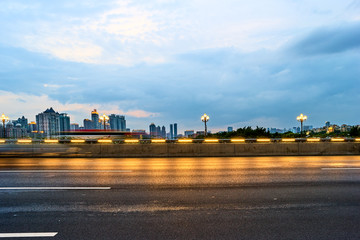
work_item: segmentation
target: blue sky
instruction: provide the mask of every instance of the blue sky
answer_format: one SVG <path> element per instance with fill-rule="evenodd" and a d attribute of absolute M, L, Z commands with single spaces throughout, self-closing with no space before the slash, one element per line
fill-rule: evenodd
<path fill-rule="evenodd" d="M 234 0 L 217 1 L 213 0 L 95 1 L 1 0 L 0 5 L 0 91 L 1 111 L 15 119 L 23 115 L 35 121 L 35 115 L 49 107 L 71 114 L 72 122 L 82 123 L 82 119 L 90 117 L 90 111 L 96 107 L 100 113 L 114 113 L 126 115 L 128 127 L 132 129 L 147 129 L 151 122 L 168 127 L 170 123 L 178 122 L 180 131 L 188 129 L 201 130 L 203 126 L 200 118 L 203 113 L 210 115 L 209 130 L 225 130 L 227 126 L 239 127 L 256 126 L 286 128 L 298 125 L 296 118 L 301 112 L 309 116 L 306 124 L 320 127 L 327 121 L 339 124 L 359 124 L 360 98 L 360 0 L 302 0 L 256 0 L 252 1 Z"/>

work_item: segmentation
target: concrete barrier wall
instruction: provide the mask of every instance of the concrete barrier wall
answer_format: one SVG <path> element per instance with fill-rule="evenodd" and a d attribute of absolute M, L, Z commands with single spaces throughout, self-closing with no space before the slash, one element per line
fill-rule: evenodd
<path fill-rule="evenodd" d="M 294 143 L 242 143 L 236 144 L 232 143 L 180 144 L 169 143 L 157 144 L 4 144 L 0 145 L 0 157 L 223 157 L 250 156 L 295 156 L 318 155 L 360 155 L 360 142 L 320 142 L 314 143 L 300 142 Z"/>

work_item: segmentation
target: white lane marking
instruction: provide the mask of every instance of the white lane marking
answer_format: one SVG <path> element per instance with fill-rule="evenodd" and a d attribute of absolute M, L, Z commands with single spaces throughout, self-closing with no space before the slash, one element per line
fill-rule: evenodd
<path fill-rule="evenodd" d="M 0 173 L 125 173 L 132 172 L 131 170 L 0 170 Z"/>
<path fill-rule="evenodd" d="M 351 167 L 345 168 L 336 167 L 332 168 L 321 168 L 321 170 L 360 170 L 360 168 L 356 167 Z"/>
<path fill-rule="evenodd" d="M 109 190 L 112 188 L 110 187 L 0 187 L 0 190 Z"/>
<path fill-rule="evenodd" d="M 0 173 L 127 173 L 132 172 L 131 170 L 0 170 Z"/>
<path fill-rule="evenodd" d="M 29 237 L 53 237 L 59 233 L 57 232 L 32 232 L 34 233 L 28 232 L 30 233 L 0 233 L 0 238 L 12 238 Z"/>

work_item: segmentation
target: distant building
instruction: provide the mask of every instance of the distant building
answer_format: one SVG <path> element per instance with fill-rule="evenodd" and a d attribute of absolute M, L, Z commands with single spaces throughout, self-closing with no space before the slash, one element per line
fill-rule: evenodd
<path fill-rule="evenodd" d="M 52 107 L 43 112 L 36 115 L 36 122 L 38 127 L 38 131 L 44 133 L 44 136 L 49 137 L 58 134 L 60 130 L 60 126 L 59 113 L 54 111 Z"/>
<path fill-rule="evenodd" d="M 194 130 L 188 130 L 184 131 L 184 133 L 185 137 L 189 137 L 193 135 L 194 135 Z"/>
<path fill-rule="evenodd" d="M 310 131 L 314 128 L 313 127 L 312 125 L 304 125 L 303 129 L 305 130 L 303 131 Z"/>
<path fill-rule="evenodd" d="M 108 116 L 110 117 L 109 118 L 110 128 L 112 130 L 122 131 L 126 131 L 126 123 L 125 116 L 112 114 Z"/>
<path fill-rule="evenodd" d="M 157 126 L 153 123 L 152 122 L 149 126 L 150 137 L 156 136 L 156 131 L 157 133 L 156 127 Z"/>
<path fill-rule="evenodd" d="M 166 138 L 166 130 L 165 126 L 162 126 L 161 132 L 161 136 L 162 138 Z"/>
<path fill-rule="evenodd" d="M 13 123 L 16 127 L 17 124 L 20 124 L 21 128 L 23 128 L 27 129 L 28 127 L 28 119 L 23 116 L 21 117 L 23 118 L 18 118 L 18 120 L 14 121 L 13 122 Z"/>
<path fill-rule="evenodd" d="M 229 126 L 227 129 L 227 132 L 233 132 L 233 127 Z"/>
<path fill-rule="evenodd" d="M 84 125 L 84 129 L 87 130 L 93 129 L 93 124 L 91 120 L 89 119 L 84 119 L 83 123 Z"/>
<path fill-rule="evenodd" d="M 325 122 L 325 127 L 328 128 L 330 127 L 330 122 L 328 121 Z"/>
<path fill-rule="evenodd" d="M 100 123 L 99 119 L 99 115 L 96 109 L 94 109 L 91 113 L 91 117 L 92 125 L 93 125 L 91 129 L 100 129 L 101 124 Z"/>
<path fill-rule="evenodd" d="M 177 134 L 178 136 L 177 131 L 177 123 L 174 123 L 174 139 L 177 139 Z"/>
<path fill-rule="evenodd" d="M 65 131 L 70 131 L 70 118 L 66 113 L 63 113 L 59 114 L 60 131 L 62 132 Z"/>
<path fill-rule="evenodd" d="M 70 129 L 71 131 L 75 131 L 80 129 L 79 126 L 79 124 L 75 123 L 71 123 L 70 125 Z"/>
<path fill-rule="evenodd" d="M 170 139 L 173 139 L 174 137 L 173 124 L 170 124 Z"/>
<path fill-rule="evenodd" d="M 34 133 L 37 132 L 37 127 L 36 122 L 33 121 L 29 123 L 28 126 L 28 130 L 30 133 Z"/>

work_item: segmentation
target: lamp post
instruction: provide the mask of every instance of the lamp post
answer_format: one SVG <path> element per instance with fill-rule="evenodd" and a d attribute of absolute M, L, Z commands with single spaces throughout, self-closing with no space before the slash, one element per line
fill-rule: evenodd
<path fill-rule="evenodd" d="M 297 120 L 301 122 L 301 134 L 303 131 L 303 121 L 306 121 L 307 120 L 307 116 L 302 114 L 302 112 L 297 118 Z"/>
<path fill-rule="evenodd" d="M 209 120 L 209 116 L 205 114 L 201 117 L 202 122 L 203 121 L 205 125 L 205 132 L 204 136 L 206 137 L 207 133 L 207 124 L 206 124 Z"/>
<path fill-rule="evenodd" d="M 106 129 L 106 121 L 110 120 L 109 119 L 109 117 L 105 114 L 103 114 L 103 115 L 99 117 L 103 122 L 104 128 L 104 132 Z"/>
<path fill-rule="evenodd" d="M 5 116 L 5 114 L 2 114 L 0 118 L 2 120 L 4 132 L 4 138 L 6 138 L 6 131 L 5 122 L 9 121 L 9 120 L 8 116 Z"/>

